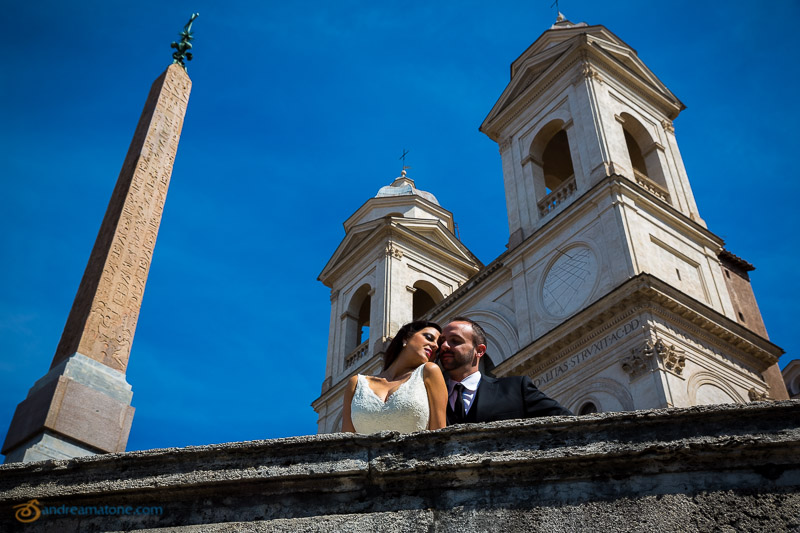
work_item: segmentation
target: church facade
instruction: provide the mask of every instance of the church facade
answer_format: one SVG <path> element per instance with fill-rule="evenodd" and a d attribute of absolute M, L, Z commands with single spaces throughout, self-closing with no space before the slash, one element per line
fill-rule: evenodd
<path fill-rule="evenodd" d="M 577 414 L 789 398 L 777 362 L 783 351 L 769 341 L 747 274 L 754 267 L 725 249 L 723 240 L 707 228 L 699 213 L 671 123 L 685 107 L 623 41 L 602 25 L 574 24 L 562 17 L 511 64 L 511 80 L 479 129 L 499 145 L 509 221 L 508 250 L 485 266 L 454 236 L 454 216 L 404 174 L 363 204 L 344 224 L 345 237 L 318 278 L 331 289 L 331 314 L 325 378 L 320 397 L 313 402 L 320 433 L 340 431 L 343 388 L 350 375 L 377 373 L 392 335 L 405 323 L 422 316 L 444 324 L 453 316 L 466 315 L 484 326 L 488 339 L 484 370 L 499 376 L 527 374 L 541 389 Z"/>

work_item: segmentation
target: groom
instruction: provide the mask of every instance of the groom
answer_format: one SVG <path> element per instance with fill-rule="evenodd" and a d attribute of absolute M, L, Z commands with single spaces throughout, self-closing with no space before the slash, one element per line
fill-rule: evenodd
<path fill-rule="evenodd" d="M 518 376 L 495 378 L 481 374 L 478 369 L 480 359 L 486 352 L 486 338 L 483 329 L 473 320 L 463 317 L 456 317 L 443 329 L 437 360 L 449 376 L 448 385 L 449 401 L 447 409 L 447 424 L 481 422 L 555 415 L 573 415 L 570 411 L 538 390 L 528 376 Z"/>

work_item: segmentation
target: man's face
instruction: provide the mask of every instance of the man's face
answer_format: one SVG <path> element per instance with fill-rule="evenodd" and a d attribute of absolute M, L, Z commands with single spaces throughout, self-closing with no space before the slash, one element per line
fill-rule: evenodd
<path fill-rule="evenodd" d="M 473 333 L 471 325 L 465 322 L 452 322 L 444 328 L 439 339 L 440 343 L 438 359 L 442 367 L 452 375 L 463 373 L 467 375 L 478 369 L 479 360 L 485 350 L 484 345 L 478 345 L 484 351 L 480 351 L 473 343 Z"/>

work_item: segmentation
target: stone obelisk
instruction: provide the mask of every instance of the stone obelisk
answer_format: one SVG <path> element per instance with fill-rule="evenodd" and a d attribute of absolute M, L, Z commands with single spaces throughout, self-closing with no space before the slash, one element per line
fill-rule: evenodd
<path fill-rule="evenodd" d="M 2 449 L 6 463 L 66 458 L 125 450 L 134 413 L 131 387 L 126 380 L 126 369 L 172 171 L 191 87 L 183 59 L 190 59 L 191 24 L 194 15 L 181 34 L 182 44 L 173 43 L 175 61 L 153 83 L 109 203 L 49 372 L 35 383 L 24 400 L 17 407 Z"/>

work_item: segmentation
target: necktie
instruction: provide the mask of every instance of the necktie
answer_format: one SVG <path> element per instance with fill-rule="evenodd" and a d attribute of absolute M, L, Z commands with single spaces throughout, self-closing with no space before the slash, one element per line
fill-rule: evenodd
<path fill-rule="evenodd" d="M 454 390 L 456 394 L 454 405 L 454 413 L 456 417 L 457 421 L 464 421 L 466 417 L 466 414 L 462 395 L 465 388 L 463 384 L 459 383 L 454 386 Z"/>

